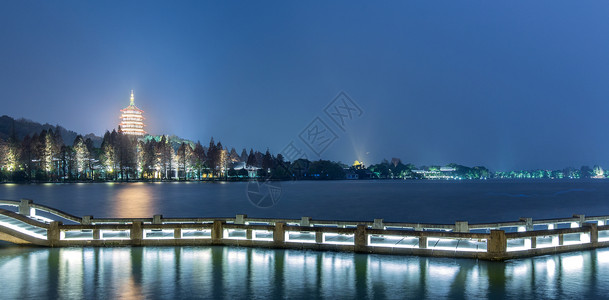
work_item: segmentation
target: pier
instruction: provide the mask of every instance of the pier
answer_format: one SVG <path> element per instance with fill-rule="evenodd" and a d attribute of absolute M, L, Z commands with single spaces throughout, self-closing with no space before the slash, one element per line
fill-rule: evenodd
<path fill-rule="evenodd" d="M 574 215 L 568 218 L 540 220 L 524 218 L 511 222 L 476 224 L 470 224 L 466 221 L 458 221 L 452 224 L 395 223 L 377 219 L 370 221 L 343 221 L 315 220 L 309 217 L 298 219 L 279 219 L 249 218 L 245 215 L 220 218 L 166 218 L 161 215 L 155 215 L 150 218 L 95 218 L 91 216 L 78 217 L 56 209 L 35 203 L 31 200 L 0 200 L 0 240 L 18 244 L 52 247 L 89 246 L 95 247 L 112 246 L 194 246 L 217 245 L 290 249 L 302 249 L 384 254 L 468 258 L 488 260 L 504 260 L 517 258 L 609 247 L 609 216 L 595 216 Z"/>

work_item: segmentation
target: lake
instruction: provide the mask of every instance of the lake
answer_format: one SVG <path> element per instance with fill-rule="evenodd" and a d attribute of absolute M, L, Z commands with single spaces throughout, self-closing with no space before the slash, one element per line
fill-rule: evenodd
<path fill-rule="evenodd" d="M 383 255 L 226 247 L 149 247 L 83 248 L 45 249 L 1 244 L 0 249 L 0 280 L 3 284 L 3 298 L 125 299 L 210 298 L 238 299 L 253 298 L 388 298 L 494 298 L 593 298 L 605 296 L 609 291 L 609 249 L 570 253 L 501 262 Z M 609 215 L 609 180 L 590 180 L 490 181 L 311 181 L 270 183 L 277 201 L 272 205 L 260 205 L 256 197 L 263 193 L 252 193 L 258 186 L 244 182 L 230 183 L 128 183 L 0 185 L 0 199 L 27 198 L 78 216 L 91 215 L 98 217 L 149 217 L 159 213 L 167 217 L 227 217 L 243 213 L 251 217 L 294 218 L 309 216 L 315 219 L 354 220 L 371 220 L 381 218 L 390 221 L 441 223 L 450 224 L 457 220 L 466 220 L 472 223 L 516 220 L 520 217 L 546 218 L 569 217 L 574 214 Z"/>
<path fill-rule="evenodd" d="M 26 185 L 8 184 L 0 185 L 0 199 L 14 199 L 27 198 L 78 216 L 91 215 L 98 217 L 151 217 L 157 213 L 168 217 L 231 217 L 237 214 L 246 214 L 251 217 L 286 218 L 299 218 L 306 216 L 316 219 L 370 221 L 376 218 L 392 221 L 451 224 L 460 219 L 474 223 L 518 220 L 520 217 L 545 218 L 570 217 L 574 214 L 597 215 L 609 214 L 609 180 L 562 180 L 456 181 L 292 181 L 271 183 L 281 194 L 273 206 L 259 207 L 250 201 L 252 184 L 245 182 L 126 183 L 64 184 L 32 184 Z"/>

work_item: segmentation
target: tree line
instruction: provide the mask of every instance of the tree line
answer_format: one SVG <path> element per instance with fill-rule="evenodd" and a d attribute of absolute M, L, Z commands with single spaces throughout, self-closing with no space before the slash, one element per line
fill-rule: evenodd
<path fill-rule="evenodd" d="M 77 135 L 71 145 L 66 145 L 59 131 L 51 128 L 19 139 L 14 132 L 7 138 L 0 140 L 0 181 L 27 182 L 102 181 L 160 180 L 246 180 L 252 178 L 278 180 L 329 180 L 350 178 L 367 179 L 418 179 L 435 178 L 468 179 L 505 178 L 511 179 L 526 178 L 604 178 L 609 176 L 600 166 L 589 167 L 585 166 L 578 169 L 496 172 L 492 172 L 483 166 L 469 167 L 457 164 L 449 164 L 445 167 L 435 166 L 418 166 L 402 163 L 400 159 L 385 160 L 367 167 L 357 162 L 351 166 L 327 160 L 310 161 L 306 159 L 299 159 L 292 162 L 286 161 L 281 154 L 272 155 L 267 148 L 266 152 L 242 149 L 239 154 L 234 147 L 229 149 L 212 138 L 206 146 L 168 135 L 139 137 L 123 134 L 120 130 L 106 131 L 99 147 L 89 138 Z"/>
<path fill-rule="evenodd" d="M 121 133 L 120 129 L 104 133 L 101 146 L 96 147 L 91 139 L 78 135 L 71 145 L 65 145 L 59 132 L 45 129 L 38 133 L 26 136 L 20 140 L 15 135 L 0 141 L 0 181 L 29 182 L 97 181 L 164 180 L 234 180 L 254 178 L 289 179 L 344 179 L 344 172 L 340 164 L 328 161 L 310 161 L 303 159 L 294 162 L 284 161 L 282 154 L 272 155 L 268 149 L 264 152 L 243 149 L 240 154 L 233 148 L 224 147 L 221 142 L 215 142 L 212 136 L 208 145 L 204 146 L 199 142 L 195 143 L 164 135 L 156 136 L 137 137 Z"/>

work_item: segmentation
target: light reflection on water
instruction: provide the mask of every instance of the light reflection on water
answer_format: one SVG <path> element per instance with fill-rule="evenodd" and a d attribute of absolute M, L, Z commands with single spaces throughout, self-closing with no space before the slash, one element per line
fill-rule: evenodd
<path fill-rule="evenodd" d="M 132 183 L 132 184 L 124 186 L 117 190 L 115 198 L 109 200 L 114 203 L 109 207 L 113 207 L 113 215 L 119 218 L 131 218 L 134 216 L 151 216 L 155 214 L 153 208 L 155 207 L 154 198 L 152 195 L 152 190 L 144 183 Z"/>
<path fill-rule="evenodd" d="M 609 269 L 609 249 L 540 257 L 503 262 L 489 262 L 464 259 L 448 259 L 354 254 L 348 253 L 220 247 L 142 247 L 41 249 L 35 248 L 0 247 L 0 280 L 3 286 L 2 298 L 10 299 L 25 298 L 119 298 L 123 299 L 144 298 L 155 299 L 178 298 L 214 298 L 218 299 L 269 298 L 520 298 L 575 298 L 605 296 L 609 289 L 609 280 L 605 275 Z"/>

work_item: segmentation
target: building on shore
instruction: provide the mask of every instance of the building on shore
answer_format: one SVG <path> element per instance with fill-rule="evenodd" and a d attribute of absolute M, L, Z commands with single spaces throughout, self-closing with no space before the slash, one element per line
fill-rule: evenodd
<path fill-rule="evenodd" d="M 121 114 L 119 128 L 121 133 L 129 135 L 142 136 L 146 134 L 144 127 L 145 126 L 144 121 L 143 113 L 144 111 L 136 107 L 134 103 L 134 95 L 133 90 L 131 92 L 130 103 L 127 107 L 121 110 Z"/>

